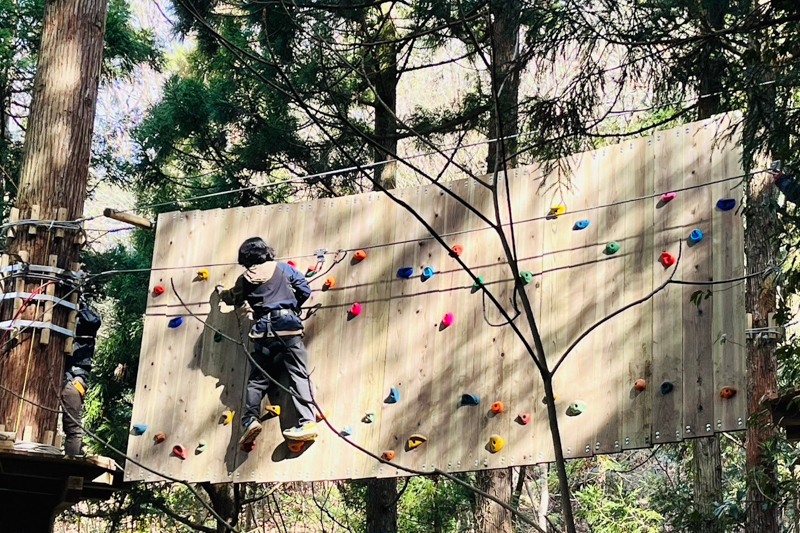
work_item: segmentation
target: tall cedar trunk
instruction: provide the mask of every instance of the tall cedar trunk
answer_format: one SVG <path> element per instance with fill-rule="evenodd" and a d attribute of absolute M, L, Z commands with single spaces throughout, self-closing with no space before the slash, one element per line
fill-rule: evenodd
<path fill-rule="evenodd" d="M 366 508 L 366 533 L 380 533 L 384 532 L 393 533 L 397 531 L 397 478 L 379 478 L 367 480 Z"/>
<path fill-rule="evenodd" d="M 703 519 L 700 533 L 714 533 L 721 530 L 719 522 L 713 514 L 716 505 L 722 502 L 721 474 L 722 470 L 719 436 L 715 434 L 710 436 L 700 437 L 692 441 L 694 486 L 693 491 L 696 510 Z M 698 76 L 698 93 L 701 97 L 698 103 L 698 120 L 704 120 L 723 111 L 721 104 L 722 78 L 725 67 L 725 61 L 716 41 L 710 40 L 700 45 L 700 52 Z M 707 25 L 715 30 L 723 28 L 729 0 L 701 0 L 702 15 Z"/>
<path fill-rule="evenodd" d="M 491 16 L 492 72 L 494 77 L 493 84 L 496 88 L 497 99 L 490 115 L 488 133 L 489 139 L 498 139 L 516 135 L 518 131 L 518 112 L 517 108 L 520 78 L 518 66 L 516 62 L 520 29 L 520 14 L 521 8 L 519 0 L 501 0 L 490 3 Z M 512 515 L 504 508 L 489 500 L 477 496 L 475 511 L 479 533 L 504 533 L 512 531 Z M 508 469 L 482 471 L 477 473 L 478 487 L 508 503 L 512 495 L 512 470 Z M 502 161 L 516 151 L 516 137 L 505 141 L 489 142 L 488 147 L 487 162 L 487 173 L 494 173 L 496 168 L 503 169 L 514 165 L 517 158 L 512 158 L 508 161 Z"/>
<path fill-rule="evenodd" d="M 774 495 L 776 479 L 775 464 L 767 459 L 762 449 L 763 443 L 775 435 L 776 431 L 760 402 L 766 393 L 777 392 L 775 347 L 773 342 L 756 339 L 747 343 L 747 391 L 749 420 L 746 443 L 746 459 L 748 482 L 747 533 L 777 533 L 779 529 L 777 509 L 768 499 Z M 778 251 L 773 244 L 772 236 L 777 233 L 778 223 L 776 215 L 768 206 L 768 201 L 773 193 L 771 178 L 767 173 L 754 175 L 748 184 L 745 236 L 747 269 L 749 274 L 764 271 L 768 266 L 777 264 Z M 752 316 L 752 328 L 768 328 L 768 314 L 776 311 L 776 290 L 764 287 L 760 276 L 747 279 L 746 309 Z"/>
<path fill-rule="evenodd" d="M 396 163 L 392 154 L 397 154 L 397 123 L 396 116 L 398 73 L 397 63 L 398 59 L 397 44 L 391 43 L 375 47 L 371 63 L 373 68 L 370 77 L 370 82 L 374 86 L 376 94 L 374 126 L 374 137 L 376 141 L 383 149 L 375 148 L 374 153 L 374 161 L 391 160 L 387 164 L 374 167 L 374 176 L 377 190 L 380 186 L 387 189 L 396 187 Z M 387 12 L 382 15 L 387 18 L 383 23 L 379 34 L 381 39 L 389 41 L 397 39 L 394 23 L 391 18 L 391 14 Z"/>
<path fill-rule="evenodd" d="M 22 219 L 29 218 L 31 206 L 39 205 L 41 220 L 56 220 L 58 208 L 66 208 L 66 219 L 77 219 L 82 215 L 86 192 L 94 120 L 104 39 L 107 0 L 50 0 L 46 5 L 30 115 L 28 119 L 17 204 Z M 41 330 L 33 330 L 30 334 L 22 335 L 21 341 L 7 354 L 0 357 L 0 383 L 32 401 L 54 409 L 59 405 L 59 393 L 64 361 L 64 337 L 56 332 L 51 335 L 49 344 L 40 344 Z M 10 242 L 10 254 L 27 253 L 31 265 L 51 265 L 50 258 L 55 257 L 56 267 L 69 269 L 80 257 L 73 233 L 67 232 L 65 238 L 55 238 L 55 232 L 40 227 L 35 235 L 29 235 L 27 228 L 20 228 L 15 239 Z M 57 422 L 56 415 L 10 395 L 0 393 L 0 423 L 20 436 L 24 427 L 33 426 L 32 440 L 41 442 L 46 431 L 55 431 Z M 19 318 L 41 320 L 42 308 L 31 305 Z M 58 305 L 53 316 L 53 324 L 66 327 L 67 317 L 62 307 Z M 2 320 L 12 320 L 12 303 L 8 302 L 2 309 Z M 41 285 L 42 280 L 30 280 L 23 290 L 30 292 Z M 57 287 L 55 297 L 64 295 L 68 288 Z M 11 280 L 6 288 L 8 292 L 17 288 Z"/>
<path fill-rule="evenodd" d="M 238 484 L 218 484 L 202 483 L 202 487 L 208 495 L 212 506 L 217 513 L 231 526 L 235 528 L 238 525 L 240 513 L 242 508 Z M 230 531 L 228 527 L 217 519 L 217 533 L 225 533 Z"/>

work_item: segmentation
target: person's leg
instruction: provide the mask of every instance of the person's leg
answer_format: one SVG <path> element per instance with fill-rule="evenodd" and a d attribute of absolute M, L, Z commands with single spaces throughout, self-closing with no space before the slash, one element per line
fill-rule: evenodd
<path fill-rule="evenodd" d="M 247 384 L 246 401 L 245 409 L 241 417 L 242 425 L 247 426 L 252 419 L 258 420 L 261 417 L 260 408 L 263 397 L 269 387 L 270 381 L 263 372 L 250 362 L 250 371 Z M 254 361 L 262 368 L 266 369 L 271 366 L 271 362 L 273 358 L 273 354 L 260 343 L 256 343 L 252 355 Z"/>
<path fill-rule="evenodd" d="M 81 413 L 83 402 L 83 395 L 76 387 L 72 380 L 66 380 L 62 392 L 62 399 L 64 412 L 62 416 L 62 424 L 66 437 L 64 443 L 65 454 L 68 456 L 74 456 L 81 455 L 82 451 L 82 440 L 83 432 L 80 422 Z M 85 392 L 86 387 L 85 382 L 80 378 L 75 378 L 84 389 Z"/>
<path fill-rule="evenodd" d="M 311 389 L 310 374 L 308 366 L 308 355 L 300 336 L 285 339 L 285 349 L 284 364 L 290 378 L 290 387 L 299 397 L 292 395 L 292 401 L 299 417 L 299 426 L 303 426 L 316 421 L 311 404 Z"/>

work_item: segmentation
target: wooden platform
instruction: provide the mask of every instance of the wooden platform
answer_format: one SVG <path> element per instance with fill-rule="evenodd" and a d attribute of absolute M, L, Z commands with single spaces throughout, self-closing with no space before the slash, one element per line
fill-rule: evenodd
<path fill-rule="evenodd" d="M 301 454 L 290 453 L 279 432 L 295 423 L 291 406 L 283 394 L 269 400 L 283 406 L 282 418 L 268 421 L 254 452 L 242 453 L 237 446 L 248 363 L 242 350 L 190 316 L 177 295 L 206 323 L 237 339 L 246 338 L 250 321 L 217 302 L 213 287 L 218 281 L 230 286 L 243 269 L 235 264 L 241 241 L 259 234 L 275 248 L 282 261 L 293 260 L 302 273 L 317 262 L 314 250 L 326 248 L 324 275 L 312 279 L 313 296 L 305 307 L 320 306 L 305 330 L 316 397 L 337 429 L 352 428 L 352 440 L 372 451 L 396 450 L 396 463 L 427 471 L 437 468 L 455 472 L 550 461 L 554 458 L 539 376 L 530 357 L 501 314 L 472 287 L 473 281 L 410 213 L 383 194 L 372 192 L 348 197 L 236 209 L 166 213 L 159 216 L 132 423 L 148 425 L 145 435 L 130 437 L 128 454 L 154 469 L 191 482 L 318 480 L 402 475 L 402 471 L 365 457 L 324 426 L 319 439 Z M 570 157 L 571 172 L 559 176 L 536 167 L 518 168 L 500 177 L 500 206 L 511 205 L 520 269 L 534 274 L 527 286 L 551 368 L 580 333 L 600 319 L 649 293 L 673 272 L 658 261 L 663 252 L 683 255 L 674 278 L 699 282 L 736 278 L 744 275 L 740 150 L 716 137 L 727 125 L 720 120 L 708 120 Z M 746 417 L 744 284 L 714 286 L 672 285 L 645 303 L 604 324 L 577 346 L 554 378 L 565 456 L 573 458 L 645 447 L 725 431 L 744 430 Z M 463 245 L 462 257 L 513 317 L 513 280 L 495 232 L 459 202 L 465 201 L 493 220 L 495 209 L 489 190 L 474 179 L 448 182 L 444 191 L 431 184 L 393 191 L 452 245 Z M 155 481 L 160 478 L 130 464 L 125 479 Z M 426 444 L 409 451 L 405 442 L 416 432 L 429 437 Z M 487 449 L 492 434 L 503 436 L 506 446 L 496 454 Z M 587 411 L 576 417 L 566 416 L 569 404 L 586 401 Z M 462 393 L 479 395 L 480 406 L 459 406 Z M 724 212 L 715 206 L 720 198 L 736 199 L 737 209 Z M 552 220 L 545 217 L 552 206 L 566 203 L 566 213 Z M 185 461 L 170 452 L 177 443 L 190 450 Z M 488 406 L 502 400 L 507 411 L 494 417 Z M 703 241 L 691 245 L 688 238 L 694 228 L 703 231 Z M 412 279 L 399 279 L 397 271 L 405 266 L 415 269 Z M 735 387 L 739 393 L 727 400 L 719 396 L 723 387 Z M 393 386 L 401 393 L 399 403 L 384 402 Z M 529 340 L 531 335 L 523 316 L 513 319 Z M 433 266 L 436 276 L 423 281 L 419 276 L 425 266 Z M 235 411 L 232 425 L 219 423 L 225 410 Z M 348 250 L 346 260 L 334 265 L 333 251 Z M 355 301 L 363 307 L 359 317 L 347 317 Z M 637 378 L 648 381 L 645 392 L 632 388 Z M 321 290 L 328 276 L 336 277 L 335 288 Z M 449 328 L 440 324 L 447 312 L 456 318 Z M 207 282 L 196 278 L 201 267 L 211 272 Z M 366 260 L 353 261 L 353 251 L 366 250 Z M 678 192 L 672 202 L 661 202 L 662 193 Z M 376 414 L 373 424 L 361 422 L 368 410 Z M 611 241 L 619 243 L 618 253 L 604 252 Z M 181 316 L 184 324 L 170 329 L 169 320 Z M 518 422 L 520 412 L 532 415 L 528 425 Z M 152 440 L 157 432 L 168 436 L 160 445 Z M 586 229 L 575 229 L 580 220 L 590 221 Z M 668 382 L 673 389 L 664 395 L 659 389 Z M 156 285 L 167 291 L 156 297 Z"/>

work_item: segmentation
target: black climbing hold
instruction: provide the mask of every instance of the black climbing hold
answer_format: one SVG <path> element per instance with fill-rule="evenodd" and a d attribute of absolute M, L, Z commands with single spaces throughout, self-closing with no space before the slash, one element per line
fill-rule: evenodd
<path fill-rule="evenodd" d="M 663 395 L 664 395 L 668 394 L 674 390 L 674 386 L 673 383 L 669 382 L 663 382 L 660 386 L 660 390 L 662 394 Z"/>

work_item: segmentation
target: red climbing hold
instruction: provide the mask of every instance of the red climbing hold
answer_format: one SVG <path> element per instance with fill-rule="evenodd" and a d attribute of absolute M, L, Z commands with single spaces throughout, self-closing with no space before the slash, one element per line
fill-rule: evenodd
<path fill-rule="evenodd" d="M 246 453 L 249 453 L 255 449 L 256 445 L 256 441 L 251 441 L 253 442 L 246 443 L 242 443 L 240 446 L 240 450 Z"/>
<path fill-rule="evenodd" d="M 366 252 L 363 250 L 359 250 L 355 252 L 353 257 L 355 261 L 363 261 L 367 256 Z"/>
<path fill-rule="evenodd" d="M 153 291 L 153 295 L 157 297 L 164 293 L 165 291 L 164 287 L 160 285 L 158 285 L 154 287 Z"/>
<path fill-rule="evenodd" d="M 531 417 L 530 413 L 520 413 L 517 418 L 519 423 L 522 425 L 526 425 L 530 423 Z"/>
<path fill-rule="evenodd" d="M 287 261 L 287 264 L 292 267 L 296 269 L 297 266 L 295 262 L 291 260 Z"/>
<path fill-rule="evenodd" d="M 643 379 L 637 379 L 634 384 L 633 386 L 634 390 L 638 391 L 640 392 L 645 390 L 646 388 L 646 381 Z"/>
<path fill-rule="evenodd" d="M 453 324 L 454 318 L 453 314 L 451 313 L 446 313 L 441 321 L 441 325 L 445 327 L 448 327 Z"/>
<path fill-rule="evenodd" d="M 362 311 L 362 307 L 360 303 L 356 302 L 351 307 L 349 311 L 350 315 L 356 316 L 360 315 Z"/>
<path fill-rule="evenodd" d="M 675 262 L 676 261 L 674 256 L 667 252 L 663 252 L 661 255 L 660 260 L 664 267 L 668 267 L 672 266 Z"/>
<path fill-rule="evenodd" d="M 457 257 L 461 256 L 463 252 L 463 247 L 460 245 L 454 245 L 451 250 L 453 255 Z"/>
<path fill-rule="evenodd" d="M 160 444 L 166 440 L 166 435 L 163 433 L 159 433 L 154 436 L 154 441 L 156 444 Z"/>
<path fill-rule="evenodd" d="M 175 445 L 172 450 L 172 453 L 176 456 L 180 458 L 185 460 L 188 456 L 188 451 L 184 446 L 180 445 Z"/>
<path fill-rule="evenodd" d="M 294 453 L 298 453 L 302 451 L 304 447 L 304 446 L 307 441 L 295 441 L 287 444 L 290 451 Z"/>
<path fill-rule="evenodd" d="M 499 414 L 503 412 L 504 410 L 504 405 L 503 403 L 498 401 L 499 402 L 494 402 L 491 406 L 491 410 L 494 415 Z"/>
<path fill-rule="evenodd" d="M 727 386 L 722 388 L 720 392 L 720 396 L 724 399 L 729 399 L 736 395 L 737 391 L 737 389 L 733 387 Z"/>

